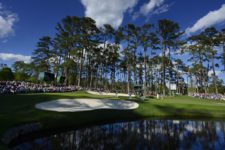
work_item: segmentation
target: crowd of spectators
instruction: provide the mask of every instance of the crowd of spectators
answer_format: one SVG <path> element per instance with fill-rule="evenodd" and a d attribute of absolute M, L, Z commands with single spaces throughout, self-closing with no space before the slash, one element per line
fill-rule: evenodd
<path fill-rule="evenodd" d="M 204 99 L 219 100 L 225 100 L 225 95 L 219 94 L 204 93 L 189 93 L 188 95 L 192 97 L 198 98 L 200 99 Z"/>
<path fill-rule="evenodd" d="M 26 93 L 38 93 L 55 92 L 71 92 L 76 91 L 77 88 L 75 86 L 71 86 L 57 85 L 57 86 L 50 84 L 37 84 L 28 82 L 18 81 L 0 81 L 0 94 L 9 94 Z"/>

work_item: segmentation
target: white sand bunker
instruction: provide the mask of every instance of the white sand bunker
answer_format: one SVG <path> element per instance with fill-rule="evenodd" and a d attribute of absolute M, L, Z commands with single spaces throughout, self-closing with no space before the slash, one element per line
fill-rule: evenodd
<path fill-rule="evenodd" d="M 96 95 L 100 95 L 111 96 L 130 96 L 128 94 L 124 93 L 116 93 L 118 94 L 114 93 L 100 92 L 92 91 L 88 90 L 87 92 L 90 94 Z M 134 93 L 133 95 L 132 93 L 131 97 L 135 97 Z"/>
<path fill-rule="evenodd" d="M 111 109 L 126 110 L 135 109 L 139 107 L 139 104 L 135 102 L 128 101 L 122 100 L 110 100 L 92 99 L 58 99 L 60 100 L 56 100 L 47 102 L 40 103 L 35 105 L 36 108 L 38 109 L 51 111 L 62 112 L 73 112 L 84 111 L 100 109 Z"/>

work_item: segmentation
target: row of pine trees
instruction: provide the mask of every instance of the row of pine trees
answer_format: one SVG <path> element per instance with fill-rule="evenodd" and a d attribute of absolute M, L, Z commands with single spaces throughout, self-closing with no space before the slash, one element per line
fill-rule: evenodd
<path fill-rule="evenodd" d="M 97 89 L 101 88 L 110 91 L 116 90 L 126 92 L 133 92 L 134 86 L 143 84 L 144 94 L 162 93 L 163 95 L 172 94 L 170 86 L 176 85 L 176 93 L 184 93 L 187 88 L 193 91 L 200 92 L 210 92 L 219 93 L 222 85 L 222 80 L 217 77 L 217 72 L 222 65 L 225 70 L 225 29 L 218 31 L 213 27 L 208 28 L 197 35 L 188 36 L 185 32 L 181 30 L 179 24 L 170 20 L 166 19 L 159 20 L 156 25 L 148 23 L 141 26 L 137 26 L 133 24 L 128 24 L 115 29 L 111 25 L 106 24 L 102 27 L 98 28 L 94 20 L 90 18 L 86 17 L 67 16 L 60 22 L 56 25 L 56 32 L 54 37 L 44 36 L 40 38 L 32 55 L 32 61 L 29 65 L 22 62 L 17 62 L 13 65 L 14 71 L 23 74 L 21 77 L 33 76 L 36 80 L 40 72 L 50 72 L 54 73 L 56 77 L 61 76 L 65 76 L 65 84 Z M 185 54 L 189 57 L 188 64 L 178 57 Z M 212 75 L 208 74 L 212 71 Z"/>

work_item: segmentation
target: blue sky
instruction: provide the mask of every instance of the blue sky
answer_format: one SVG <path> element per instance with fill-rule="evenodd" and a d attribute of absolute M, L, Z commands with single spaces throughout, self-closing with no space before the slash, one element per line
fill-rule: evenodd
<path fill-rule="evenodd" d="M 91 17 L 96 20 L 98 27 L 105 23 L 111 24 L 116 28 L 121 25 L 132 23 L 137 25 L 141 25 L 145 23 L 155 23 L 160 19 L 165 18 L 170 19 L 180 24 L 182 30 L 186 30 L 190 34 L 195 34 L 199 32 L 203 29 L 212 25 L 217 27 L 218 29 L 225 28 L 225 0 L 0 0 L 0 63 L 6 63 L 10 65 L 14 60 L 22 60 L 29 61 L 32 53 L 39 38 L 46 35 L 54 36 L 56 24 L 64 17 L 68 15 L 81 16 L 86 16 Z"/>

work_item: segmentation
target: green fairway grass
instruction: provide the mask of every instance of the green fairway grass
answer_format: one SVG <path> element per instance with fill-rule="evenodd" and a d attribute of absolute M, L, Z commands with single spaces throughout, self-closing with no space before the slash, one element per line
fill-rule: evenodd
<path fill-rule="evenodd" d="M 64 98 L 94 98 L 124 100 L 128 100 L 128 97 L 120 97 L 118 98 L 110 96 L 102 96 L 92 95 L 85 92 L 76 92 L 72 93 L 55 93 L 16 95 L 0 95 L 0 136 L 2 137 L 5 131 L 6 131 L 12 127 L 28 123 L 39 122 L 43 125 L 43 130 L 52 130 L 57 129 L 88 126 L 103 123 L 126 120 L 131 120 L 144 118 L 165 119 L 185 119 L 189 120 L 194 119 L 210 119 L 221 120 L 225 121 L 225 102 L 223 101 L 204 100 L 190 97 L 186 96 L 168 97 L 164 99 L 160 100 L 154 99 L 147 99 L 143 102 L 140 100 L 134 98 L 130 101 L 135 101 L 139 103 L 139 108 L 134 110 L 97 110 L 81 112 L 67 112 L 63 113 L 39 110 L 34 107 L 36 103 Z M 0 149 L 5 146 L 2 144 L 0 144 Z"/>

